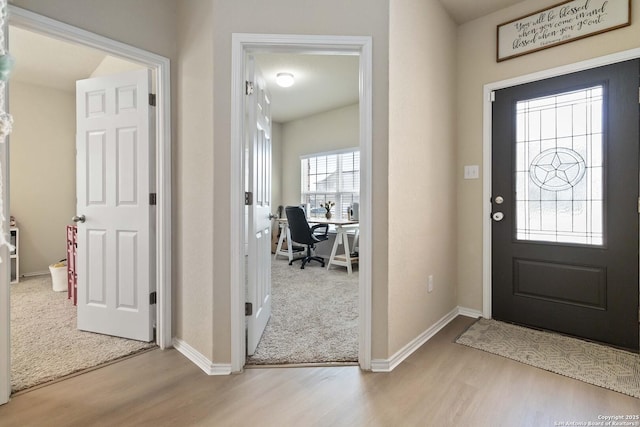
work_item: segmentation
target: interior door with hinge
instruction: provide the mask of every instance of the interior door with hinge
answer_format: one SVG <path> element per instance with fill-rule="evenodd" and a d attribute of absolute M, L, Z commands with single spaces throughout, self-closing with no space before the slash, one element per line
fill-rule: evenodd
<path fill-rule="evenodd" d="M 77 212 L 74 218 L 78 227 L 78 258 L 77 263 L 78 285 L 78 329 L 143 341 L 152 341 L 155 310 L 151 310 L 152 294 L 155 290 L 154 265 L 155 210 L 149 195 L 154 192 L 154 122 L 153 109 L 149 106 L 150 70 L 145 69 L 108 76 L 78 81 L 76 93 L 77 111 Z"/>
<path fill-rule="evenodd" d="M 636 350 L 639 342 L 638 296 L 639 128 L 639 60 L 633 60 L 496 91 L 493 105 L 492 192 L 492 316 L 496 319 L 559 332 Z"/>
<path fill-rule="evenodd" d="M 271 314 L 271 160 L 271 129 L 270 96 L 264 79 L 253 57 L 248 55 L 246 73 L 246 93 L 245 97 L 246 107 L 246 150 L 247 155 L 245 187 L 250 195 L 248 199 L 248 234 L 247 290 L 246 297 L 251 307 L 251 313 L 247 317 L 247 355 L 253 355 L 260 340 Z"/>

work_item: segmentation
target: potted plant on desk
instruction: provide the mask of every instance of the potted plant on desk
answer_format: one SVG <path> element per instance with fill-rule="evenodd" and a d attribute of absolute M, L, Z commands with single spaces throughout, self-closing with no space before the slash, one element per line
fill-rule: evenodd
<path fill-rule="evenodd" d="M 321 203 L 320 206 L 324 208 L 326 211 L 325 215 L 326 219 L 331 219 L 332 215 L 331 210 L 334 205 L 335 207 L 335 203 L 330 201 L 325 202 L 327 203 Z"/>

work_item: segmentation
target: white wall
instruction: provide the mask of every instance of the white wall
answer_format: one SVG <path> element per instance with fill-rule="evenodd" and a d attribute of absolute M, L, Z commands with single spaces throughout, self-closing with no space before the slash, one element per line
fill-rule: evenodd
<path fill-rule="evenodd" d="M 301 191 L 301 167 L 300 156 L 305 155 L 348 148 L 357 148 L 359 144 L 359 107 L 357 103 L 349 106 L 336 109 L 282 124 L 282 190 L 284 206 L 299 204 Z"/>
<path fill-rule="evenodd" d="M 640 0 L 632 0 L 632 26 L 626 27 L 498 63 L 495 58 L 496 38 L 495 30 L 497 25 L 558 3 L 554 0 L 528 0 L 485 17 L 470 22 L 459 27 L 457 47 L 458 69 L 457 81 L 458 93 L 458 145 L 457 168 L 458 222 L 458 260 L 459 294 L 458 303 L 462 306 L 478 310 L 482 310 L 482 226 L 483 222 L 482 205 L 482 180 L 463 180 L 463 165 L 482 165 L 482 152 L 483 86 L 488 83 L 496 82 L 613 53 L 640 47 Z"/>
<path fill-rule="evenodd" d="M 10 81 L 9 109 L 14 118 L 13 131 L 10 138 L 10 192 L 11 214 L 16 217 L 20 231 L 20 274 L 49 272 L 48 266 L 66 257 L 66 228 L 75 212 L 75 93 Z"/>

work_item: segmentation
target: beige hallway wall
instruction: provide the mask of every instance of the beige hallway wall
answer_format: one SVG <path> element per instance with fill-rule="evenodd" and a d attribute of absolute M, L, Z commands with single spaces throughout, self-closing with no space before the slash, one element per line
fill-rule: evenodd
<path fill-rule="evenodd" d="M 178 13 L 178 61 L 174 67 L 178 79 L 177 90 L 178 115 L 175 123 L 178 134 L 178 142 L 175 148 L 174 171 L 175 191 L 174 198 L 174 238 L 175 282 L 174 320 L 176 337 L 191 346 L 207 358 L 213 360 L 213 348 L 215 344 L 213 333 L 214 300 L 213 296 L 216 261 L 214 257 L 213 213 L 214 205 L 213 180 L 214 159 L 213 132 L 213 84 L 212 79 L 213 57 L 213 8 L 211 0 L 181 1 Z"/>
<path fill-rule="evenodd" d="M 111 0 L 107 1 L 97 0 L 54 0 L 50 1 L 34 0 L 8 0 L 8 3 L 83 29 L 171 58 L 174 57 L 176 46 L 176 17 L 177 3 L 173 0 Z"/>
<path fill-rule="evenodd" d="M 389 311 L 389 354 L 393 355 L 456 307 L 456 258 L 455 246 L 456 224 L 455 112 L 456 26 L 438 2 L 427 2 L 419 0 L 391 1 L 390 39 L 389 106 L 389 277 L 388 297 Z M 434 288 L 432 293 L 427 293 L 427 277 L 433 274 Z"/>

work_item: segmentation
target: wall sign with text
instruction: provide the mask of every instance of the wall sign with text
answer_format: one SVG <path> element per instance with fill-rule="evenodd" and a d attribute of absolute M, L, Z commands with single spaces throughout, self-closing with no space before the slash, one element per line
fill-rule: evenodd
<path fill-rule="evenodd" d="M 631 0 L 570 0 L 557 5 L 505 23 L 497 26 L 497 62 L 501 61 L 544 49 L 622 27 L 630 25 L 631 21 Z"/>

